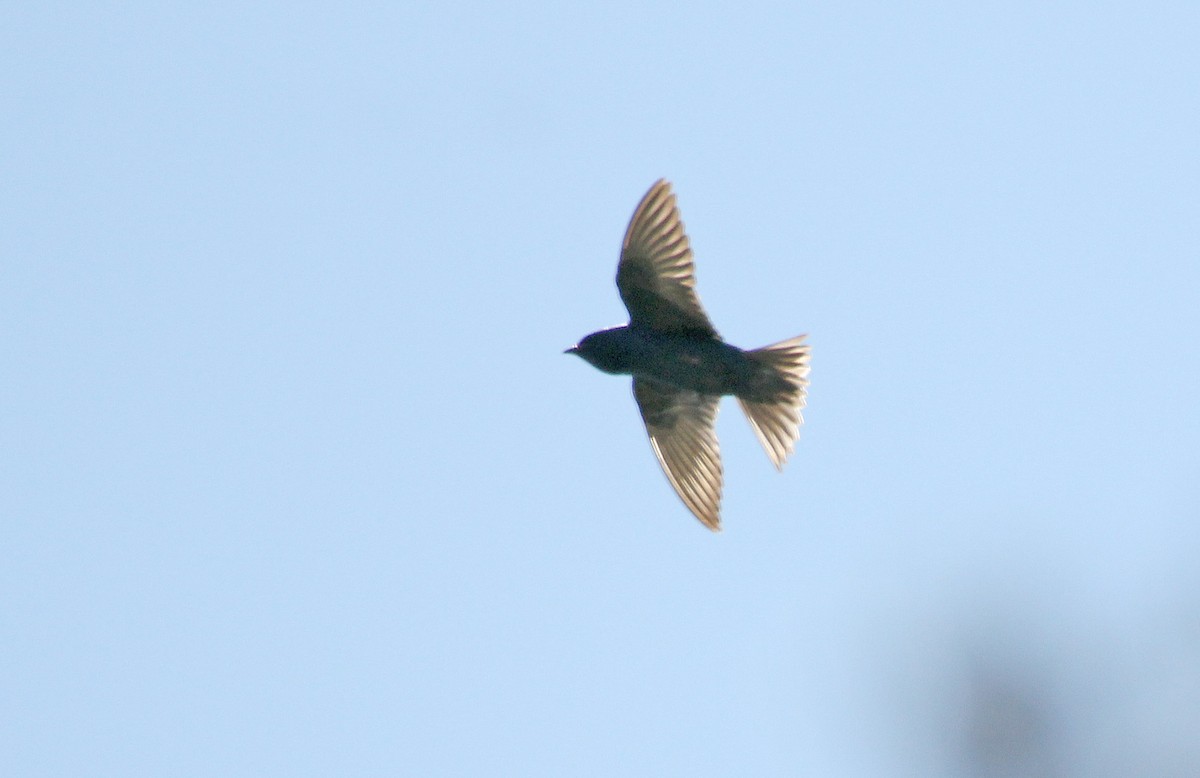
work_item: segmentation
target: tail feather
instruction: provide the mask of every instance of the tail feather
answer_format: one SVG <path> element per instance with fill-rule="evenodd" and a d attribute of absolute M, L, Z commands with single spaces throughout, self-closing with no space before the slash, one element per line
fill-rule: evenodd
<path fill-rule="evenodd" d="M 776 468 L 781 470 L 784 463 L 794 448 L 803 419 L 801 412 L 805 405 L 808 385 L 810 346 L 803 342 L 806 336 L 800 336 L 745 353 L 749 357 L 764 366 L 771 368 L 780 380 L 777 386 L 781 387 L 769 401 L 763 402 L 737 398 L 764 449 Z"/>

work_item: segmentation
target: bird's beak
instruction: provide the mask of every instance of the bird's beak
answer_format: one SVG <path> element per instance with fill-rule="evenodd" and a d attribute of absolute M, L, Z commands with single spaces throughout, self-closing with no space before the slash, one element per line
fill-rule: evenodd
<path fill-rule="evenodd" d="M 578 346 L 573 346 L 562 352 L 565 354 L 574 354 L 578 352 Z"/>

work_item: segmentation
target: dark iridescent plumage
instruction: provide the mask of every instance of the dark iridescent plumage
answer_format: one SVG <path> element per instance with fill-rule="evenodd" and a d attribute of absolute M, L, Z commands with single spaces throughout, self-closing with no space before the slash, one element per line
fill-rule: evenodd
<path fill-rule="evenodd" d="M 647 192 L 633 215 L 623 243 L 617 278 L 618 291 L 630 314 L 630 324 L 593 333 L 566 352 L 576 354 L 604 372 L 633 375 L 633 390 L 655 453 L 667 477 L 687 507 L 710 529 L 720 530 L 722 467 L 714 425 L 720 396 L 735 395 L 773 463 L 781 469 L 797 438 L 808 383 L 809 351 L 803 335 L 758 350 L 744 351 L 722 341 L 703 309 L 696 294 L 692 253 L 669 183 L 661 179 Z"/>

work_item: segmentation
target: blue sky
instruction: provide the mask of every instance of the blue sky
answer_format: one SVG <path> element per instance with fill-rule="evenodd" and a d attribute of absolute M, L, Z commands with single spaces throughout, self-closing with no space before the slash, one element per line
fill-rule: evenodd
<path fill-rule="evenodd" d="M 805 4 L 397 4 L 28 5 L 0 11 L 0 365 L 1 758 L 9 775 L 1187 775 L 1200 770 L 1200 488 L 1197 483 L 1200 304 L 1200 13 L 1188 3 Z M 731 400 L 718 421 L 726 473 L 723 534 L 710 534 L 681 506 L 655 463 L 627 385 L 560 353 L 588 332 L 625 321 L 613 282 L 621 233 L 639 197 L 658 176 L 672 179 L 696 254 L 699 294 L 724 337 L 747 348 L 810 332 L 814 363 L 807 423 L 784 474 L 775 473 Z"/>

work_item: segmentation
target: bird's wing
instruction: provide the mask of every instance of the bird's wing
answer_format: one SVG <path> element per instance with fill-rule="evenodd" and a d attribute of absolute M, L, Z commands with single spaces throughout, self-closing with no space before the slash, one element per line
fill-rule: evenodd
<path fill-rule="evenodd" d="M 720 397 L 677 389 L 650 380 L 634 378 L 633 390 L 654 451 L 666 476 L 688 509 L 703 523 L 714 531 L 719 531 L 723 471 L 714 425 Z"/>
<path fill-rule="evenodd" d="M 637 207 L 625 234 L 616 281 L 620 295 L 630 314 L 632 324 L 666 332 L 702 334 L 715 337 L 717 333 L 704 311 L 696 294 L 692 251 L 669 183 L 660 179 L 649 190 Z"/>

